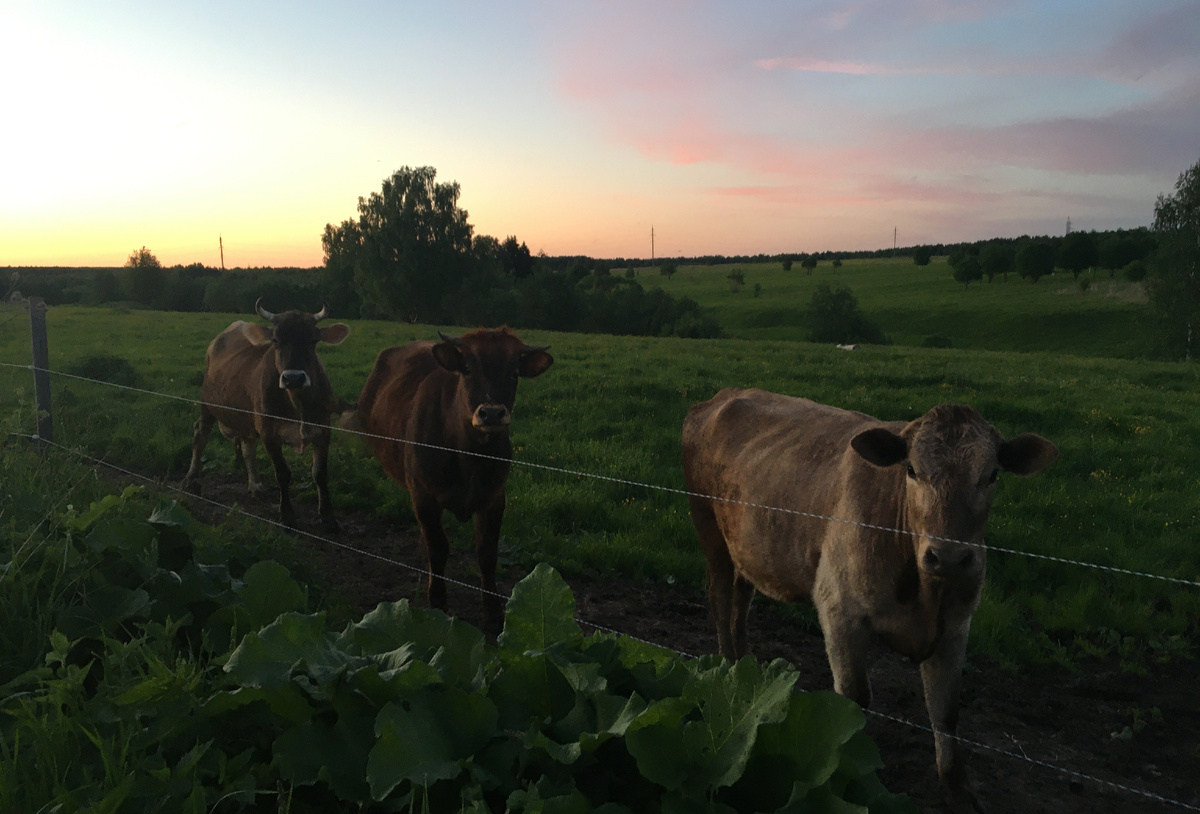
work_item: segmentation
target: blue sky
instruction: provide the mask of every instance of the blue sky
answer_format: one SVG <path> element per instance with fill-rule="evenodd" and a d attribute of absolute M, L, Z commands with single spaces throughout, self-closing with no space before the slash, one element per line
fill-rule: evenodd
<path fill-rule="evenodd" d="M 226 266 L 318 265 L 323 226 L 356 216 L 356 203 L 401 166 L 434 165 L 441 181 L 456 181 L 477 234 L 515 235 L 536 252 L 647 257 L 652 226 L 660 256 L 881 248 L 897 229 L 902 244 L 1061 232 L 1069 216 L 1077 229 L 1106 229 L 1150 224 L 1155 197 L 1200 157 L 1200 2 L 947 2 L 943 0 L 864 0 L 860 2 L 348 3 L 27 3 L 0 1 L 0 265 L 117 265 L 144 244 L 165 263 L 218 263 L 217 238 L 224 239 Z"/>

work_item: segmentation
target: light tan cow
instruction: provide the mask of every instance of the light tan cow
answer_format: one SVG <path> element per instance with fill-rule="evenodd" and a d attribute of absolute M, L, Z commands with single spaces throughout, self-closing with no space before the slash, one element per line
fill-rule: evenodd
<path fill-rule="evenodd" d="M 1055 461 L 1059 450 L 1040 435 L 1025 434 L 1006 440 L 971 407 L 941 404 L 913 422 L 884 422 L 867 415 L 768 392 L 730 388 L 691 408 L 682 427 L 682 458 L 693 520 L 706 555 L 709 599 L 721 654 L 733 660 L 747 653 L 747 614 L 755 590 L 781 601 L 809 601 L 816 605 L 837 692 L 867 707 L 872 699 L 867 670 L 868 643 L 873 636 L 920 664 L 927 708 L 934 728 L 939 777 L 954 805 L 972 805 L 961 752 L 956 739 L 961 672 L 972 614 L 978 606 L 985 573 L 984 531 L 1000 470 L 1028 476 Z"/>

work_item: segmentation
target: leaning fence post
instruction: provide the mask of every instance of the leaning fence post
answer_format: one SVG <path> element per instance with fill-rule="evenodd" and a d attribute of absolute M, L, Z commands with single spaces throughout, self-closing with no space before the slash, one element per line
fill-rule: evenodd
<path fill-rule="evenodd" d="M 48 442 L 53 442 L 53 430 L 49 368 L 48 340 L 46 324 L 46 307 L 43 297 L 30 297 L 27 299 L 30 315 L 33 361 L 35 399 L 37 412 L 37 434 L 39 438 Z"/>

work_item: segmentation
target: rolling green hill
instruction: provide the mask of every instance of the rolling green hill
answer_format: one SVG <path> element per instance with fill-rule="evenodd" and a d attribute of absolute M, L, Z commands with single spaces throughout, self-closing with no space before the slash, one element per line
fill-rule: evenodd
<path fill-rule="evenodd" d="M 647 287 L 660 287 L 674 295 L 691 297 L 716 316 L 727 336 L 744 339 L 807 340 L 809 332 L 806 310 L 814 289 L 821 283 L 850 287 L 866 317 L 877 323 L 894 344 L 921 347 L 929 337 L 945 337 L 955 349 L 1008 351 L 1043 351 L 1095 357 L 1138 358 L 1153 352 L 1143 285 L 1109 277 L 1105 272 L 1080 275 L 1090 286 L 1084 292 L 1070 274 L 1061 271 L 1034 284 L 1011 273 L 1007 281 L 977 282 L 966 288 L 954 281 L 946 259 L 939 256 L 927 267 L 917 267 L 910 258 L 846 260 L 840 269 L 823 260 L 810 275 L 797 263 L 787 272 L 777 263 L 681 267 L 671 279 L 661 276 L 657 267 L 637 269 L 637 280 Z M 744 271 L 745 287 L 733 294 L 727 275 L 737 267 Z"/>

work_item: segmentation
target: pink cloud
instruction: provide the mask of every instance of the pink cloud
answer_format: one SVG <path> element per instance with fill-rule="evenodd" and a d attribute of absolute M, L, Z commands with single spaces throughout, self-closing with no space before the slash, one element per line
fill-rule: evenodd
<path fill-rule="evenodd" d="M 754 64 L 758 67 L 766 70 L 785 69 L 798 71 L 860 75 L 894 75 L 928 73 L 928 69 L 899 68 L 888 66 L 861 62 L 795 58 L 772 58 L 757 60 Z"/>

